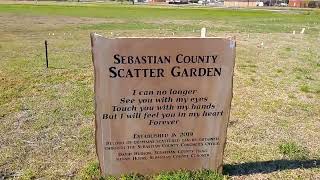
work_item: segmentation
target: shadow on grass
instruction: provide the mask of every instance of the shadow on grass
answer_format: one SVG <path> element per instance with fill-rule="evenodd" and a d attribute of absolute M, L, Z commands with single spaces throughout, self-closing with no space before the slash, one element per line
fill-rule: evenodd
<path fill-rule="evenodd" d="M 260 173 L 264 174 L 269 173 L 276 171 L 295 169 L 302 168 L 302 169 L 315 168 L 320 168 L 320 160 L 318 159 L 315 159 L 311 160 L 275 160 L 271 161 L 253 162 L 249 162 L 237 164 L 228 164 L 224 165 L 223 175 L 224 174 L 232 176 L 247 175 Z"/>

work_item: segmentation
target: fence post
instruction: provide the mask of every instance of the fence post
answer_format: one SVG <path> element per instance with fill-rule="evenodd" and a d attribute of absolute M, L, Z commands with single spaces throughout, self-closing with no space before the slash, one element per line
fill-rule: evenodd
<path fill-rule="evenodd" d="M 48 46 L 47 40 L 45 40 L 45 48 L 46 62 L 46 68 L 48 68 L 48 50 L 47 46 Z"/>

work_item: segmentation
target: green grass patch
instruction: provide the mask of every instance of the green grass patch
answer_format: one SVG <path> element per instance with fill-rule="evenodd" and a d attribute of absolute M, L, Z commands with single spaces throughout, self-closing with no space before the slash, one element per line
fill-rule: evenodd
<path fill-rule="evenodd" d="M 302 85 L 300 88 L 300 90 L 303 92 L 307 92 L 305 93 L 311 92 L 310 87 L 307 85 Z"/>
<path fill-rule="evenodd" d="M 88 164 L 80 173 L 80 178 L 83 179 L 89 180 L 92 179 L 98 179 L 100 175 L 99 164 L 96 162 L 92 162 Z"/>
<path fill-rule="evenodd" d="M 282 155 L 287 158 L 296 160 L 307 159 L 308 157 L 308 153 L 307 149 L 303 147 L 292 141 L 287 141 L 289 142 L 284 142 L 279 145 L 279 150 Z"/>
<path fill-rule="evenodd" d="M 213 24 L 204 24 L 201 26 L 206 26 L 213 27 L 219 31 L 248 32 L 291 32 L 294 30 L 299 30 L 303 27 L 308 27 L 305 33 L 315 33 L 319 32 L 319 19 L 320 13 L 317 11 L 309 11 L 305 14 L 303 10 L 287 10 L 283 12 L 260 10 L 234 9 L 210 8 L 179 8 L 152 6 L 136 6 L 113 4 L 96 5 L 92 4 L 86 5 L 70 5 L 66 6 L 56 5 L 8 4 L 0 4 L 0 13 L 11 13 L 29 15 L 67 16 L 82 17 L 89 17 L 115 19 L 119 19 L 132 21 L 137 21 L 150 20 L 154 21 L 169 20 L 194 20 L 211 21 Z M 121 27 L 135 28 L 133 24 L 127 26 L 123 25 Z M 227 20 L 227 24 L 222 22 Z"/>
<path fill-rule="evenodd" d="M 319 94 L 320 92 L 320 86 L 319 82 L 314 82 L 312 85 L 304 84 L 300 86 L 300 90 L 305 93 L 310 93 Z M 310 79 L 313 80 L 315 79 Z M 307 77 L 306 79 L 308 79 Z"/>
<path fill-rule="evenodd" d="M 90 163 L 82 170 L 79 178 L 82 179 L 90 179 L 111 180 L 223 180 L 228 178 L 228 176 L 225 176 L 216 172 L 209 170 L 202 169 L 202 170 L 191 171 L 187 170 L 167 171 L 152 175 L 148 175 L 134 174 L 135 173 L 129 174 L 125 174 L 118 177 L 116 176 L 109 176 L 101 177 L 100 175 L 99 166 L 97 162 L 93 162 L 91 163 Z"/>
<path fill-rule="evenodd" d="M 136 22 L 129 22 L 127 23 L 104 23 L 93 25 L 86 25 L 80 26 L 81 29 L 88 30 L 114 30 L 160 30 L 179 31 L 189 31 L 191 32 L 195 30 L 198 30 L 202 27 L 198 25 L 187 25 L 167 24 L 148 23 Z"/>

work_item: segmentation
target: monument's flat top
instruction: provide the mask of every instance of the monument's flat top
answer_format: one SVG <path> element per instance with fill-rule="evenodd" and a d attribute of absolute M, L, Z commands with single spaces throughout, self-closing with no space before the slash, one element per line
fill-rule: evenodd
<path fill-rule="evenodd" d="M 231 36 L 223 37 L 105 37 L 99 34 L 93 33 L 91 33 L 91 36 L 98 37 L 99 37 L 112 40 L 115 39 L 233 39 L 234 41 L 235 37 Z"/>

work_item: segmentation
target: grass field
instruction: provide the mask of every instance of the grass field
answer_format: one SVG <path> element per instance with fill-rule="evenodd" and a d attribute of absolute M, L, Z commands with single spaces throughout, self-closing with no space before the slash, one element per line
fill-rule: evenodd
<path fill-rule="evenodd" d="M 7 3 L 0 6 L 0 178 L 43 179 L 64 179 L 77 178 L 81 179 L 98 177 L 94 140 L 93 68 L 91 58 L 89 32 L 96 32 L 108 37 L 141 36 L 199 36 L 201 27 L 208 28 L 208 36 L 237 36 L 237 53 L 234 82 L 234 94 L 225 155 L 225 163 L 223 177 L 209 171 L 188 172 L 184 171 L 163 173 L 148 177 L 152 179 L 273 179 L 320 179 L 320 10 L 270 9 L 216 9 L 187 7 L 137 6 L 113 4 L 40 3 L 36 5 L 28 4 Z M 49 69 L 45 69 L 44 50 L 44 39 L 49 41 Z M 122 179 L 144 179 L 140 176 L 127 176 Z M 306 28 L 305 33 L 300 35 L 301 28 Z"/>

